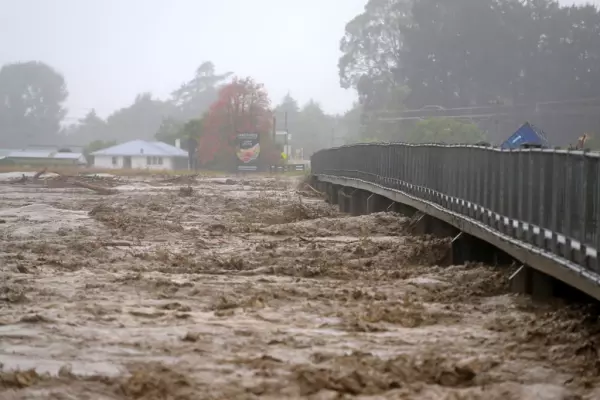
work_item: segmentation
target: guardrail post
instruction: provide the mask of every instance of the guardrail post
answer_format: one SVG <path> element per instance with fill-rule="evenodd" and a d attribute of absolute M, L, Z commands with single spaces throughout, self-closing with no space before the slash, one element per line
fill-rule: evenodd
<path fill-rule="evenodd" d="M 593 260 L 592 269 L 597 272 L 600 272 L 600 259 L 599 261 L 600 251 L 600 159 L 594 158 L 595 165 L 591 172 L 593 174 L 595 174 L 595 189 L 592 195 L 594 199 L 594 206 L 593 215 L 589 215 L 589 219 L 593 219 L 593 225 L 594 229 L 593 236 L 591 241 L 595 247 L 596 255 Z"/>
<path fill-rule="evenodd" d="M 589 161 L 587 151 L 584 152 L 580 160 L 581 173 L 579 178 L 581 181 L 581 194 L 579 200 L 579 207 L 577 226 L 578 224 L 578 238 L 580 243 L 580 247 L 576 258 L 576 262 L 587 268 L 589 267 L 587 252 L 587 217 L 589 213 L 588 196 Z"/>
<path fill-rule="evenodd" d="M 524 176 L 526 173 L 524 158 L 524 154 L 525 150 L 520 150 L 517 154 L 517 165 L 518 169 L 517 186 L 516 194 L 517 202 L 517 207 L 516 220 L 517 226 L 515 236 L 517 239 L 522 240 L 523 238 L 524 207 L 525 197 L 528 193 L 524 187 Z"/>
<path fill-rule="evenodd" d="M 548 250 L 554 254 L 558 254 L 558 239 L 557 235 L 558 229 L 558 203 L 559 197 L 557 187 L 552 192 L 552 199 L 550 212 L 551 220 L 551 237 L 549 241 L 549 246 Z M 560 157 L 555 151 L 552 155 L 553 163 L 555 170 L 558 166 L 557 160 L 558 161 Z M 559 186 L 563 184 L 562 182 L 558 182 Z"/>
<path fill-rule="evenodd" d="M 563 229 L 565 240 L 563 253 L 562 256 L 571 261 L 573 260 L 573 250 L 571 241 L 572 239 L 572 215 L 571 210 L 573 189 L 576 189 L 577 183 L 572 181 L 578 178 L 573 176 L 573 156 L 570 150 L 567 150 L 566 165 L 564 185 L 565 190 L 564 199 Z"/>
<path fill-rule="evenodd" d="M 507 199 L 506 177 L 507 153 L 502 149 L 498 155 L 498 160 L 499 166 L 498 170 L 499 178 L 499 189 L 496 189 L 497 195 L 496 197 L 497 201 L 497 207 L 493 208 L 501 218 L 496 220 L 496 228 L 499 232 L 504 233 L 505 231 L 504 217 L 507 211 L 507 204 L 506 197 Z"/>

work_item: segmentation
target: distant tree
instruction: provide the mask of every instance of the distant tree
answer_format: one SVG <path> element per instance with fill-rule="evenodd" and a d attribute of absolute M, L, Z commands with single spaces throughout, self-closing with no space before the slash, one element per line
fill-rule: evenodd
<path fill-rule="evenodd" d="M 433 143 L 456 144 L 474 144 L 478 142 L 482 142 L 486 140 L 484 132 L 480 130 L 476 124 L 461 122 L 455 119 L 445 118 L 431 118 L 416 123 L 413 129 L 406 137 L 406 141 L 410 143 Z"/>
<path fill-rule="evenodd" d="M 117 110 L 108 117 L 106 121 L 106 140 L 112 140 L 125 141 L 137 139 L 152 139 L 159 130 L 164 119 L 170 116 L 174 113 L 173 105 L 167 102 L 156 99 L 149 93 L 143 93 L 136 96 L 133 104 L 128 107 Z"/>
<path fill-rule="evenodd" d="M 184 123 L 174 118 L 175 117 L 168 116 L 162 120 L 161 124 L 158 130 L 155 135 L 156 140 L 160 141 L 174 145 L 177 138 L 181 139 L 181 135 L 184 125 Z"/>
<path fill-rule="evenodd" d="M 341 130 L 340 135 L 343 139 L 344 143 L 354 143 L 359 142 L 362 137 L 361 120 L 362 111 L 362 107 L 359 103 L 355 103 L 350 110 L 349 110 L 341 116 L 339 126 Z"/>
<path fill-rule="evenodd" d="M 107 126 L 105 121 L 97 115 L 95 110 L 93 108 L 83 119 L 79 120 L 77 124 L 69 128 L 67 133 L 71 142 L 75 142 L 85 144 L 95 141 L 104 139 L 107 133 Z"/>
<path fill-rule="evenodd" d="M 65 81 L 62 75 L 45 63 L 31 61 L 4 65 L 0 70 L 0 138 L 6 146 L 22 146 L 42 142 L 47 143 L 54 140 L 60 129 L 60 125 L 66 113 L 64 106 L 68 93 Z"/>
<path fill-rule="evenodd" d="M 85 151 L 89 152 L 89 153 L 105 149 L 116 145 L 117 141 L 116 140 L 108 141 L 99 140 L 95 140 L 91 142 L 85 147 Z"/>
<path fill-rule="evenodd" d="M 202 165 L 216 168 L 232 170 L 235 164 L 235 143 L 237 133 L 250 132 L 260 134 L 261 149 L 260 158 L 265 163 L 277 162 L 278 158 L 271 135 L 272 121 L 272 114 L 269 108 L 270 103 L 267 93 L 262 85 L 257 83 L 251 78 L 234 78 L 233 82 L 225 86 L 220 90 L 218 99 L 212 106 L 204 119 L 203 130 L 198 143 L 198 157 Z"/>
<path fill-rule="evenodd" d="M 597 120 L 592 117 L 598 102 L 591 102 L 600 92 L 600 40 L 597 41 L 600 11 L 592 4 L 565 6 L 554 0 L 368 0 L 364 10 L 348 23 L 340 46 L 342 53 L 339 63 L 341 87 L 356 89 L 363 111 L 363 137 L 373 136 L 389 140 L 403 139 L 399 134 L 410 130 L 405 126 L 413 123 L 393 119 L 395 112 L 404 108 L 417 109 L 430 105 L 437 105 L 447 108 L 499 105 L 519 105 L 518 110 L 508 111 L 511 115 L 480 124 L 497 135 L 514 127 L 514 118 L 533 121 L 545 129 L 552 143 L 563 144 L 573 142 L 580 133 L 590 131 L 599 134 Z M 579 106 L 572 100 L 587 101 Z"/>
<path fill-rule="evenodd" d="M 305 157 L 308 157 L 319 149 L 330 147 L 334 144 L 335 126 L 335 118 L 325 113 L 321 106 L 317 101 L 310 99 L 302 108 L 300 112 L 298 128 L 294 133 L 292 140 L 297 147 L 303 148 Z"/>
<path fill-rule="evenodd" d="M 379 114 L 391 110 L 397 111 L 404 107 L 404 101 L 409 91 L 404 85 L 404 78 L 402 72 L 402 56 L 404 39 L 402 29 L 411 23 L 410 14 L 412 0 L 368 0 L 363 12 L 351 20 L 346 26 L 345 33 L 340 43 L 341 57 L 338 64 L 341 87 L 355 89 L 358 93 L 362 116 L 363 137 L 374 136 L 387 138 L 393 135 L 389 125 L 379 123 Z"/>
<path fill-rule="evenodd" d="M 223 84 L 227 79 L 231 77 L 232 73 L 228 72 L 221 74 L 216 74 L 213 62 L 204 62 L 198 67 L 194 76 L 191 80 L 183 84 L 176 90 L 172 92 L 172 102 L 175 106 L 177 110 L 177 119 L 181 121 L 186 121 L 201 116 L 217 98 L 219 89 L 219 85 Z"/>
<path fill-rule="evenodd" d="M 188 151 L 189 161 L 191 166 L 195 168 L 197 159 L 196 154 L 199 141 L 204 129 L 203 125 L 204 123 L 204 118 L 193 119 L 183 123 L 170 118 L 164 120 L 159 131 L 155 136 L 157 140 L 173 145 L 175 145 L 177 139 L 180 139 L 181 148 Z"/>
<path fill-rule="evenodd" d="M 91 156 L 91 153 L 111 147 L 116 145 L 118 141 L 112 141 L 94 140 L 84 147 L 83 153 L 86 158 L 89 166 L 93 164 L 93 156 Z"/>

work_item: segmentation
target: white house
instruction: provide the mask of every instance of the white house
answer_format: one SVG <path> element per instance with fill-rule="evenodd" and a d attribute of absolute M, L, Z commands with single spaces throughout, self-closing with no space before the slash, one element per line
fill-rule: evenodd
<path fill-rule="evenodd" d="M 131 168 L 136 169 L 173 170 L 188 170 L 188 152 L 183 150 L 177 146 L 173 146 L 162 142 L 154 141 L 134 140 L 129 142 L 124 143 L 91 153 L 93 157 L 93 166 L 97 168 L 108 169 L 127 169 Z"/>

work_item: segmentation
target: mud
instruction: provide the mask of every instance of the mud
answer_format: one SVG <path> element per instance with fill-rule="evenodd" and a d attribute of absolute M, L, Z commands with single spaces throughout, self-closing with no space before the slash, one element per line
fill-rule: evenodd
<path fill-rule="evenodd" d="M 134 178 L 106 178 L 118 193 L 106 197 L 84 189 L 0 184 L 0 398 L 5 399 L 320 399 L 600 399 L 597 310 L 558 303 L 542 304 L 508 293 L 506 281 L 512 269 L 473 264 L 447 267 L 435 266 L 447 249 L 447 240 L 406 235 L 410 221 L 392 213 L 350 217 L 341 215 L 308 190 L 298 190 L 293 179 Z"/>

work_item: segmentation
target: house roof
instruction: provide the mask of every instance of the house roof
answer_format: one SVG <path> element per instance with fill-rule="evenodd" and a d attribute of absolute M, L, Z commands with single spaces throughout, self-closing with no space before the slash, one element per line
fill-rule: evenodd
<path fill-rule="evenodd" d="M 15 150 L 6 155 L 6 157 L 11 158 L 51 158 L 54 152 L 46 150 Z"/>
<path fill-rule="evenodd" d="M 0 149 L 0 159 L 12 159 L 16 158 L 35 159 L 56 159 L 77 160 L 82 163 L 86 163 L 86 158 L 82 153 L 72 152 L 71 153 L 67 152 L 62 153 L 54 151 L 42 150 L 18 150 Z"/>
<path fill-rule="evenodd" d="M 111 147 L 91 153 L 94 156 L 134 156 L 138 155 L 151 156 L 176 157 L 188 157 L 188 153 L 181 149 L 163 142 L 139 140 L 135 140 L 128 142 Z"/>
<path fill-rule="evenodd" d="M 64 152 L 60 153 L 55 153 L 53 157 L 51 158 L 60 159 L 79 159 L 82 157 L 82 153 Z"/>

